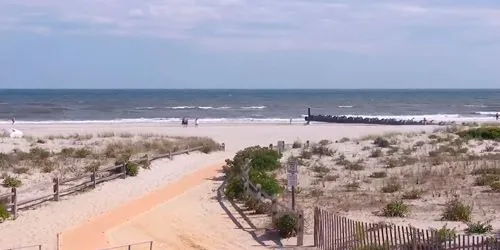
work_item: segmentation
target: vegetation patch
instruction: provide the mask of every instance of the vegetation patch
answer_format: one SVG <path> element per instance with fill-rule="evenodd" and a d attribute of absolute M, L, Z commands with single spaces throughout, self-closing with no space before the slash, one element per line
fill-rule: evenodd
<path fill-rule="evenodd" d="M 469 139 L 473 139 L 492 140 L 500 140 L 500 127 L 480 127 L 478 128 L 473 128 L 463 131 L 458 132 L 457 134 L 461 137 Z"/>
<path fill-rule="evenodd" d="M 471 220 L 472 208 L 471 206 L 465 204 L 459 200 L 455 199 L 450 201 L 446 203 L 445 209 L 442 214 L 442 218 L 443 220 L 452 221 L 457 221 L 468 222 Z"/>
<path fill-rule="evenodd" d="M 467 224 L 468 228 L 466 230 L 467 233 L 472 234 L 484 234 L 489 233 L 493 231 L 493 227 L 487 222 L 473 222 Z"/>
<path fill-rule="evenodd" d="M 383 216 L 390 217 L 405 217 L 409 212 L 409 207 L 401 200 L 397 201 L 393 201 L 387 204 L 383 210 Z"/>
<path fill-rule="evenodd" d="M 296 215 L 291 213 L 285 213 L 276 217 L 274 224 L 277 230 L 278 229 L 280 237 L 283 238 L 288 238 L 292 237 L 296 235 L 297 219 Z"/>

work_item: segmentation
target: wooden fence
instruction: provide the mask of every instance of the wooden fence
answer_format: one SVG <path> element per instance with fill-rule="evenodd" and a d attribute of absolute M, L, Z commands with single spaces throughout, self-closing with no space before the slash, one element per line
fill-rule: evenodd
<path fill-rule="evenodd" d="M 294 210 L 286 205 L 279 202 L 278 201 L 277 197 L 268 194 L 261 190 L 260 184 L 255 184 L 251 182 L 248 175 L 250 167 L 250 160 L 247 160 L 242 170 L 241 180 L 244 187 L 244 191 L 247 196 L 252 197 L 257 201 L 261 203 L 271 202 L 271 216 L 275 217 L 278 213 L 283 212 L 292 213 L 296 215 L 297 219 L 297 226 L 296 230 L 297 238 L 297 246 L 303 246 L 304 230 L 304 219 L 303 210 L 298 209 Z"/>
<path fill-rule="evenodd" d="M 314 244 L 318 249 L 331 250 L 343 249 L 364 250 L 372 249 L 381 250 L 391 249 L 404 250 L 428 250 L 463 249 L 500 250 L 500 240 L 481 236 L 465 235 L 456 235 L 456 237 L 444 237 L 433 230 L 427 230 L 410 227 L 391 225 L 376 224 L 354 221 L 317 208 L 314 209 Z"/>
<path fill-rule="evenodd" d="M 101 249 L 99 250 L 153 250 L 153 241 L 144 241 L 146 242 L 141 242 L 125 245 L 118 246 L 109 248 Z"/>
<path fill-rule="evenodd" d="M 33 245 L 29 246 L 25 246 L 12 248 L 3 249 L 6 250 L 36 250 L 34 249 L 38 250 L 42 250 L 42 245 Z"/>
<path fill-rule="evenodd" d="M 67 179 L 61 179 L 57 177 L 52 180 L 53 186 L 53 190 L 48 194 L 33 198 L 22 200 L 19 197 L 18 191 L 16 188 L 12 188 L 10 193 L 0 194 L 0 202 L 5 201 L 5 205 L 11 214 L 13 219 L 18 218 L 18 211 L 30 208 L 48 201 L 59 201 L 60 197 L 68 195 L 77 192 L 89 189 L 94 189 L 96 185 L 105 182 L 119 178 L 126 178 L 126 171 L 125 164 L 121 164 L 116 166 L 112 166 L 97 170 L 87 174 Z M 164 158 L 172 159 L 173 156 L 179 155 L 201 150 L 204 147 L 201 146 L 192 148 L 187 147 L 186 149 L 161 155 L 155 156 L 151 158 L 142 158 L 133 162 L 140 163 L 149 162 Z M 225 145 L 221 144 L 221 150 L 225 150 Z"/>

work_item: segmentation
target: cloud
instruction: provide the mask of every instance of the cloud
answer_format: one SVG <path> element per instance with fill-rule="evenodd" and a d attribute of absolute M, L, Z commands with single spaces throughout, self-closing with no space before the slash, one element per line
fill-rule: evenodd
<path fill-rule="evenodd" d="M 51 33 L 143 37 L 156 37 L 164 39 L 181 39 L 204 48 L 220 49 L 291 50 L 337 50 L 358 53 L 395 53 L 413 50 L 424 51 L 428 48 L 436 50 L 445 50 L 449 48 L 448 43 L 465 46 L 498 42 L 500 25 L 500 5 L 487 0 L 469 1 L 459 0 L 381 1 L 303 0 L 146 0 L 46 0 L 42 1 L 22 0 L 0 0 L 0 29 L 7 33 L 10 27 L 15 29 L 23 27 L 27 31 L 38 32 L 49 29 Z M 33 27 L 44 27 L 44 29 L 33 29 Z"/>

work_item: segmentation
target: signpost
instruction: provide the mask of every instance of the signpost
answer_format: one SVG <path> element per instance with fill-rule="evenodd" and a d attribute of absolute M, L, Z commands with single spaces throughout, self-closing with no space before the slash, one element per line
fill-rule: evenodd
<path fill-rule="evenodd" d="M 298 164 L 295 160 L 294 162 L 289 163 L 287 167 L 287 178 L 288 182 L 287 183 L 289 188 L 291 188 L 292 196 L 292 210 L 295 210 L 295 189 L 298 184 L 298 180 L 297 176 L 298 172 Z"/>

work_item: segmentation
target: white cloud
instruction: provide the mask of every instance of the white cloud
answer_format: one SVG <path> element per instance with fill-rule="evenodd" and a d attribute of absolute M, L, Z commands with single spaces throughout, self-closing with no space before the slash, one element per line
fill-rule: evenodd
<path fill-rule="evenodd" d="M 436 40 L 448 40 L 457 43 L 469 43 L 469 41 L 499 39 L 491 33 L 497 34 L 500 27 L 500 4 L 487 6 L 471 1 L 440 1 L 430 0 L 410 1 L 382 0 L 378 1 L 304 0 L 144 0 L 46 0 L 42 1 L 22 0 L 0 0 L 0 26 L 22 26 L 24 22 L 12 22 L 7 20 L 21 18 L 32 21 L 26 26 L 33 26 L 33 22 L 45 18 L 44 25 L 53 32 L 58 32 L 58 24 L 76 24 L 89 26 L 86 32 L 98 34 L 137 36 L 150 36 L 168 39 L 185 39 L 190 42 L 206 47 L 244 49 L 310 49 L 341 50 L 365 53 L 374 51 L 385 52 L 397 49 L 404 50 L 437 46 L 447 47 L 437 44 Z M 79 32 L 69 29 L 59 32 L 74 33 Z M 47 22 L 52 23 L 54 27 L 47 27 Z"/>

